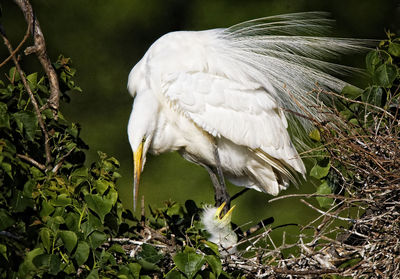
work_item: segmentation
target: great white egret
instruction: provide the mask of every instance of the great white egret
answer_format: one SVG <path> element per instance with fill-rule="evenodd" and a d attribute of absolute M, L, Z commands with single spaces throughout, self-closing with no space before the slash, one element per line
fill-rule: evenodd
<path fill-rule="evenodd" d="M 134 155 L 134 205 L 137 197 L 140 175 L 145 164 L 147 151 L 156 154 L 168 151 L 178 151 L 185 159 L 205 167 L 209 173 L 215 189 L 216 204 L 220 205 L 225 200 L 229 206 L 229 196 L 225 189 L 224 176 L 234 184 L 274 195 L 287 188 L 290 182 L 296 182 L 295 174 L 305 175 L 305 167 L 292 142 L 312 126 L 307 119 L 299 117 L 305 110 L 317 119 L 323 119 L 323 115 L 318 113 L 316 107 L 323 105 L 315 95 L 308 93 L 318 85 L 323 88 L 338 92 L 347 84 L 330 74 L 347 73 L 351 68 L 325 61 L 329 58 L 352 51 L 358 51 L 364 48 L 364 40 L 320 37 L 331 26 L 331 20 L 327 19 L 325 13 L 308 12 L 268 17 L 249 21 L 226 28 L 198 31 L 184 31 L 168 33 L 153 43 L 144 56 L 131 70 L 128 80 L 128 89 L 134 100 L 128 126 L 129 141 Z M 287 121 L 294 123 L 298 132 L 289 137 Z"/>
<path fill-rule="evenodd" d="M 203 211 L 201 215 L 201 221 L 204 226 L 206 230 L 210 235 L 208 240 L 218 245 L 223 253 L 227 253 L 231 254 L 236 252 L 236 244 L 238 240 L 236 233 L 232 230 L 231 226 L 231 222 L 232 212 L 235 206 L 231 207 L 227 213 L 223 214 L 222 212 L 225 207 L 225 201 L 218 208 L 211 206 L 205 206 Z"/>

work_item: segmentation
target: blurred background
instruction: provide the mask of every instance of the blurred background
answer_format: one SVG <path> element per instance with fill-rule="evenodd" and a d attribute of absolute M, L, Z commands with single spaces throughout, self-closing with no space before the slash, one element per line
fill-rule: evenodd
<path fill-rule="evenodd" d="M 126 133 L 126 127 L 132 104 L 132 99 L 126 89 L 128 73 L 154 41 L 165 33 L 178 30 L 198 30 L 230 26 L 236 23 L 254 18 L 286 13 L 308 11 L 328 11 L 337 22 L 333 32 L 335 36 L 380 39 L 385 38 L 385 29 L 399 33 L 399 1 L 389 0 L 334 0 L 271 0 L 267 1 L 245 0 L 137 0 L 101 1 L 87 0 L 51 1 L 31 1 L 45 36 L 49 55 L 54 62 L 60 53 L 72 59 L 74 66 L 77 70 L 76 84 L 83 89 L 83 93 L 70 93 L 71 100 L 69 104 L 62 103 L 62 111 L 69 120 L 80 123 L 82 127 L 82 137 L 91 148 L 87 152 L 88 163 L 97 160 L 97 151 L 100 150 L 118 159 L 121 164 L 120 172 L 122 176 L 118 183 L 120 196 L 126 208 L 132 208 L 132 187 L 133 175 L 132 156 Z M 154 207 L 160 206 L 169 199 L 183 203 L 188 199 L 192 199 L 199 205 L 203 203 L 213 203 L 213 192 L 211 182 L 206 171 L 200 167 L 187 162 L 174 152 L 154 157 L 149 154 L 146 166 L 141 178 L 140 196 L 144 195 L 146 207 L 150 204 Z M 239 225 L 248 226 L 270 216 L 275 218 L 275 225 L 290 223 L 308 224 L 316 214 L 298 200 L 293 198 L 269 203 L 270 196 L 252 190 L 233 202 L 238 205 L 234 213 L 233 221 Z M 24 35 L 26 26 L 21 13 L 11 0 L 1 1 L 2 9 L 1 22 L 14 45 L 18 44 Z M 298 193 L 311 193 L 316 190 L 312 182 L 307 182 L 297 189 L 293 187 L 281 194 Z M 31 66 L 36 72 L 39 67 L 28 57 L 23 59 L 26 72 Z M 364 68 L 362 59 L 353 62 L 346 58 L 342 61 Z M 1 60 L 7 56 L 6 47 L 0 47 Z M 243 188 L 228 186 L 231 195 Z M 360 86 L 364 86 L 366 82 L 355 81 Z"/>

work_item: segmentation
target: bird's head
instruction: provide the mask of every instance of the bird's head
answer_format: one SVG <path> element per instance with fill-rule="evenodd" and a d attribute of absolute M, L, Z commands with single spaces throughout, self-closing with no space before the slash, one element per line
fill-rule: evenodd
<path fill-rule="evenodd" d="M 128 125 L 128 137 L 133 152 L 134 172 L 134 185 L 133 198 L 134 210 L 136 207 L 136 203 L 139 187 L 140 176 L 145 164 L 147 152 L 151 144 L 157 123 L 158 107 L 158 103 L 152 92 L 142 92 L 136 94 L 134 101 L 133 106 Z"/>
<path fill-rule="evenodd" d="M 235 207 L 235 205 L 231 207 L 227 213 L 223 215 L 223 210 L 226 204 L 225 201 L 221 206 L 217 208 L 215 207 L 207 207 L 205 208 L 201 218 L 203 223 L 205 227 L 208 232 L 212 233 L 216 231 L 226 230 L 228 227 L 230 230 L 230 226 L 232 215 L 233 210 Z"/>

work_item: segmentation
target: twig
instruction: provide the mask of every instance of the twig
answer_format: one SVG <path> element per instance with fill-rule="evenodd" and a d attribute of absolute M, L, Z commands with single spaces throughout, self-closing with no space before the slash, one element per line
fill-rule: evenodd
<path fill-rule="evenodd" d="M 25 34 L 25 35 L 22 40 L 14 51 L 0 64 L 0 68 L 4 66 L 7 62 L 11 60 L 14 56 L 21 48 L 28 38 L 30 34 L 30 30 L 31 26 L 29 23 Z M 3 34 L 4 36 L 6 35 L 4 34 Z"/>
<path fill-rule="evenodd" d="M 346 218 L 338 216 L 336 216 L 327 212 L 325 212 L 315 207 L 309 203 L 307 202 L 303 199 L 299 200 L 311 208 L 315 210 L 323 215 L 338 219 L 344 221 L 355 223 L 357 221 L 355 220 L 350 218 Z"/>
<path fill-rule="evenodd" d="M 39 169 L 43 171 L 47 170 L 46 169 L 46 166 L 38 162 L 32 158 L 29 157 L 25 155 L 19 154 L 17 154 L 17 158 L 18 157 L 28 162 Z"/>
<path fill-rule="evenodd" d="M 51 156 L 49 144 L 49 137 L 42 118 L 40 110 L 38 104 L 30 87 L 24 73 L 21 68 L 17 59 L 14 54 L 12 57 L 14 63 L 23 83 L 25 88 L 27 91 L 29 95 L 40 127 L 44 136 L 44 142 L 46 157 L 46 166 L 50 166 L 49 165 L 51 161 Z M 13 53 L 13 49 L 11 44 L 7 38 L 2 33 L 1 35 L 5 44 L 7 47 L 10 53 Z"/>
<path fill-rule="evenodd" d="M 64 155 L 62 157 L 53 169 L 52 172 L 56 174 L 66 158 L 70 155 L 75 148 L 74 146 L 73 148 L 70 149 L 72 150 L 70 150 Z"/>
<path fill-rule="evenodd" d="M 147 243 L 143 241 L 132 240 L 128 238 L 109 238 L 108 241 L 110 242 L 127 243 L 141 246 L 142 245 Z M 152 243 L 151 245 L 155 247 L 163 248 L 167 248 L 167 245 L 156 244 Z"/>
<path fill-rule="evenodd" d="M 38 21 L 35 17 L 32 7 L 28 0 L 13 0 L 20 8 L 23 13 L 27 23 L 32 26 L 33 31 L 34 45 L 30 47 L 25 50 L 25 54 L 27 55 L 34 52 L 37 56 L 48 78 L 50 86 L 50 96 L 47 102 L 48 106 L 52 109 L 55 117 L 57 117 L 57 113 L 59 106 L 60 91 L 59 87 L 58 78 L 56 73 L 47 54 L 46 49 L 45 40 Z"/>
<path fill-rule="evenodd" d="M 341 272 L 341 270 L 334 269 L 330 269 L 310 270 L 292 270 L 280 268 L 272 267 L 272 269 L 275 273 L 291 275 L 315 275 L 334 274 L 340 274 Z"/>

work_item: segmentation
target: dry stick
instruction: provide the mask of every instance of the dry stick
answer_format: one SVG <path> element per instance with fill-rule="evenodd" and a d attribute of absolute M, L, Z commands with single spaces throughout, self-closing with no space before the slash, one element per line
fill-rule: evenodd
<path fill-rule="evenodd" d="M 13 0 L 20 8 L 23 13 L 26 20 L 29 25 L 33 26 L 33 30 L 34 46 L 29 47 L 25 50 L 25 54 L 28 55 L 32 53 L 36 54 L 48 78 L 50 86 L 50 96 L 45 107 L 50 107 L 53 111 L 54 117 L 57 118 L 57 113 L 59 106 L 60 91 L 59 87 L 58 78 L 56 73 L 46 52 L 45 40 L 38 21 L 35 17 L 32 7 L 28 0 Z"/>
<path fill-rule="evenodd" d="M 327 93 L 345 100 L 349 102 L 360 104 L 367 106 L 369 106 L 382 112 L 387 115 L 391 118 L 394 119 L 394 116 L 390 113 L 384 109 L 381 108 L 372 104 L 371 104 L 364 102 L 351 99 L 348 98 L 336 93 L 332 92 L 325 92 Z"/>
<path fill-rule="evenodd" d="M 39 107 L 37 102 L 32 91 L 24 74 L 15 55 L 12 58 L 14 63 L 23 83 L 25 88 L 27 91 L 29 95 L 36 114 L 38 121 L 40 127 L 44 136 L 44 141 L 46 157 L 46 166 L 50 166 L 49 165 L 51 161 L 51 156 L 49 142 L 49 137 L 43 121 Z M 1 35 L 5 44 L 7 47 L 10 53 L 14 53 L 11 45 L 8 39 L 2 34 Z"/>
<path fill-rule="evenodd" d="M 8 61 L 12 59 L 12 58 L 20 49 L 26 41 L 28 38 L 30 34 L 30 30 L 31 26 L 32 25 L 28 24 L 27 30 L 24 37 L 20 43 L 14 51 L 0 64 L 0 68 L 5 65 Z"/>
<path fill-rule="evenodd" d="M 19 154 L 16 155 L 16 156 L 28 162 L 39 169 L 43 171 L 47 170 L 46 169 L 46 166 L 38 162 L 32 158 L 29 157 L 25 155 Z"/>
<path fill-rule="evenodd" d="M 66 158 L 70 155 L 75 148 L 74 146 L 71 150 L 70 150 L 64 155 L 62 157 L 53 169 L 52 172 L 56 174 Z"/>
<path fill-rule="evenodd" d="M 315 207 L 309 203 L 304 200 L 305 199 L 301 199 L 299 200 L 305 204 L 318 212 L 324 216 L 328 216 L 334 218 L 344 221 L 346 221 L 354 223 L 358 220 L 348 218 L 340 217 L 341 216 L 336 216 L 327 212 L 325 212 Z"/>
<path fill-rule="evenodd" d="M 279 268 L 272 267 L 272 270 L 276 273 L 280 274 L 295 275 L 305 275 L 303 276 L 310 275 L 315 275 L 334 274 L 339 274 L 342 272 L 341 270 L 331 269 L 310 270 L 291 270 L 287 269 Z"/>

